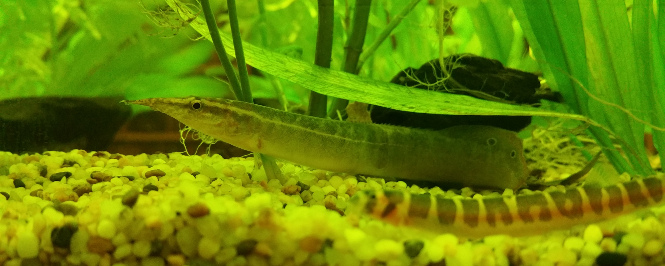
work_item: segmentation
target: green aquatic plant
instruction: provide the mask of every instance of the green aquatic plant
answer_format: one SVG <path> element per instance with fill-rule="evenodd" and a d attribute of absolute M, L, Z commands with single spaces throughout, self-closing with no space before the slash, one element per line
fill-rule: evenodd
<path fill-rule="evenodd" d="M 646 129 L 653 129 L 657 147 L 664 148 L 663 121 L 665 97 L 664 55 L 665 49 L 661 46 L 665 37 L 665 5 L 656 1 L 634 1 L 632 5 L 617 1 L 599 3 L 592 0 L 566 1 L 531 1 L 511 0 L 510 2 L 516 17 L 522 27 L 536 58 L 539 62 L 549 85 L 561 91 L 569 107 L 575 112 L 589 117 L 609 128 L 622 140 L 621 147 L 627 160 L 614 148 L 612 136 L 593 126 L 589 130 L 618 171 L 634 174 L 647 175 L 653 172 L 647 161 L 643 140 Z M 660 152 L 661 160 L 664 153 Z"/>
<path fill-rule="evenodd" d="M 170 23 L 168 30 L 154 29 L 148 19 L 141 12 L 140 2 L 88 1 L 61 0 L 57 1 L 23 1 L 9 0 L 3 2 L 0 11 L 0 79 L 0 99 L 7 99 L 31 97 L 116 97 L 120 98 L 171 97 L 186 96 L 193 93 L 210 97 L 220 97 L 219 90 L 208 89 L 219 83 L 214 78 L 191 74 L 208 59 L 208 54 L 211 49 L 208 44 L 191 42 L 188 36 L 192 34 L 185 20 L 175 13 L 165 14 L 163 9 L 156 9 L 169 18 L 164 18 L 161 23 Z M 183 32 L 182 36 L 174 36 L 174 31 Z"/>
<path fill-rule="evenodd" d="M 331 69 L 324 69 L 247 43 L 244 47 L 248 64 L 263 71 L 329 96 L 368 103 L 405 111 L 446 114 L 533 116 L 556 117 L 583 121 L 591 125 L 589 129 L 619 172 L 647 175 L 651 173 L 642 142 L 646 125 L 655 130 L 656 140 L 662 140 L 661 128 L 654 125 L 662 122 L 662 95 L 663 75 L 656 75 L 664 70 L 661 49 L 658 42 L 662 36 L 663 7 L 648 1 L 637 3 L 628 12 L 623 2 L 617 2 L 600 8 L 595 1 L 576 1 L 530 4 L 515 0 L 510 2 L 492 1 L 463 9 L 474 20 L 475 32 L 481 41 L 483 53 L 497 58 L 510 66 L 527 66 L 533 68 L 533 62 L 537 62 L 542 70 L 549 85 L 562 93 L 573 112 L 567 113 L 484 101 L 464 96 L 405 89 L 398 86 L 359 76 L 347 74 Z M 522 40 L 525 35 L 536 59 L 522 59 L 526 47 Z M 189 24 L 205 37 L 210 36 L 198 19 Z M 172 1 L 167 1 L 171 7 L 183 14 L 191 14 L 190 10 L 182 9 Z M 223 31 L 219 36 L 224 40 L 231 40 Z M 614 148 L 614 143 L 621 144 L 621 151 Z M 513 13 L 516 20 L 505 19 Z M 638 65 L 647 70 L 640 73 Z M 634 40 L 649 40 L 642 43 Z"/>

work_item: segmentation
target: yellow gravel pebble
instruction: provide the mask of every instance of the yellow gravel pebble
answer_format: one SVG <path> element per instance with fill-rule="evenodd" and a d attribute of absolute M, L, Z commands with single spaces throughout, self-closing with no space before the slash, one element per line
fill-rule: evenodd
<path fill-rule="evenodd" d="M 18 233 L 17 238 L 16 250 L 20 258 L 33 258 L 37 256 L 39 252 L 39 238 L 30 231 L 25 230 Z"/>
<path fill-rule="evenodd" d="M 115 225 L 112 221 L 106 219 L 102 219 L 97 226 L 97 232 L 99 236 L 104 238 L 109 239 L 113 238 L 116 234 L 117 233 L 117 229 Z"/>
<path fill-rule="evenodd" d="M 443 190 L 439 188 L 422 188 L 402 182 L 387 182 L 382 179 L 309 170 L 279 161 L 285 178 L 269 180 L 254 168 L 253 159 L 224 159 L 219 156 L 185 156 L 181 154 L 125 155 L 95 152 L 74 151 L 70 153 L 55 152 L 22 156 L 0 152 L 0 247 L 0 265 L 27 265 L 31 263 L 79 265 L 144 265 L 148 266 L 191 265 L 198 260 L 221 265 L 359 265 L 375 263 L 391 265 L 593 265 L 600 254 L 612 252 L 623 253 L 633 265 L 646 262 L 662 262 L 663 240 L 658 238 L 663 228 L 655 217 L 610 229 L 591 224 L 582 231 L 563 231 L 531 240 L 502 235 L 478 239 L 461 238 L 451 234 L 443 234 L 394 226 L 368 217 L 345 213 L 345 209 L 353 203 L 352 196 L 366 188 L 399 189 L 419 193 L 460 197 L 460 193 L 476 198 L 493 194 L 522 194 L 523 190 L 502 192 L 476 191 L 471 189 Z M 60 172 L 68 172 L 72 175 L 53 182 L 47 177 Z M 124 200 L 131 190 L 132 201 Z M 15 183 L 25 187 L 13 189 Z M 42 168 L 47 168 L 46 174 L 40 174 Z M 621 245 L 616 247 L 620 236 Z"/>
<path fill-rule="evenodd" d="M 642 250 L 642 253 L 647 256 L 655 256 L 661 253 L 663 249 L 664 243 L 663 241 L 657 239 L 653 239 L 646 242 Z"/>
<path fill-rule="evenodd" d="M 387 261 L 392 260 L 396 258 L 404 253 L 404 247 L 402 244 L 390 239 L 384 239 L 378 241 L 375 245 L 375 250 L 377 258 L 382 261 Z"/>
<path fill-rule="evenodd" d="M 603 235 L 602 230 L 599 226 L 595 224 L 590 224 L 592 225 L 587 226 L 584 231 L 583 236 L 584 241 L 598 244 L 603 239 Z"/>

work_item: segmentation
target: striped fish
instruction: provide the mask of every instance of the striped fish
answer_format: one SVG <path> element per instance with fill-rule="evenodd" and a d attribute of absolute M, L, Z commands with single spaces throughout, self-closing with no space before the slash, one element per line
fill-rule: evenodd
<path fill-rule="evenodd" d="M 503 196 L 468 198 L 447 198 L 442 195 L 422 194 L 413 194 L 403 191 L 385 190 L 374 190 L 362 191 L 353 196 L 348 210 L 352 213 L 365 213 L 375 218 L 397 225 L 403 225 L 440 233 L 450 233 L 465 237 L 476 238 L 497 234 L 505 234 L 520 236 L 542 233 L 546 231 L 569 228 L 576 225 L 596 222 L 619 216 L 640 209 L 663 202 L 664 184 L 662 177 L 654 177 L 636 178 L 630 181 L 605 187 L 582 186 L 555 191 L 537 191 L 530 194 Z"/>

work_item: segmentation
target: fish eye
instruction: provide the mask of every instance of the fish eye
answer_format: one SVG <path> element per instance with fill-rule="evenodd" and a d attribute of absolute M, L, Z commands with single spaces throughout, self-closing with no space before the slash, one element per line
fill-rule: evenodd
<path fill-rule="evenodd" d="M 202 108 L 202 103 L 200 102 L 202 101 L 196 100 L 192 102 L 191 103 L 191 108 L 194 110 L 198 110 Z"/>
<path fill-rule="evenodd" d="M 510 154 L 511 159 L 512 158 L 516 158 L 517 154 L 518 153 L 514 150 L 512 150 Z"/>
<path fill-rule="evenodd" d="M 487 141 L 487 145 L 492 146 L 496 145 L 497 141 L 497 139 L 495 138 L 488 138 Z"/>

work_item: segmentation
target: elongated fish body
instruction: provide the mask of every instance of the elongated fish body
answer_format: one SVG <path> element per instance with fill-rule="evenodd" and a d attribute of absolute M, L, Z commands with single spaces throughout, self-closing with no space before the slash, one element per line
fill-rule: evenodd
<path fill-rule="evenodd" d="M 380 219 L 396 225 L 413 227 L 419 229 L 439 233 L 450 233 L 460 236 L 476 238 L 497 234 L 505 234 L 520 236 L 538 234 L 553 230 L 569 228 L 576 225 L 596 222 L 612 218 L 663 202 L 664 184 L 662 177 L 637 178 L 631 181 L 604 187 L 578 187 L 552 192 L 537 192 L 527 195 L 500 196 L 479 198 L 445 198 L 441 195 L 421 194 L 412 194 L 401 191 L 361 191 L 352 198 L 346 214 L 368 214 L 374 218 Z"/>
<path fill-rule="evenodd" d="M 382 125 L 331 120 L 296 114 L 239 101 L 220 99 L 190 98 L 154 98 L 127 102 L 147 106 L 164 113 L 205 134 L 243 149 L 268 155 L 300 164 L 329 171 L 455 184 L 466 186 L 516 189 L 524 185 L 528 174 L 520 140 L 514 132 L 487 126 L 459 126 L 437 131 Z"/>

